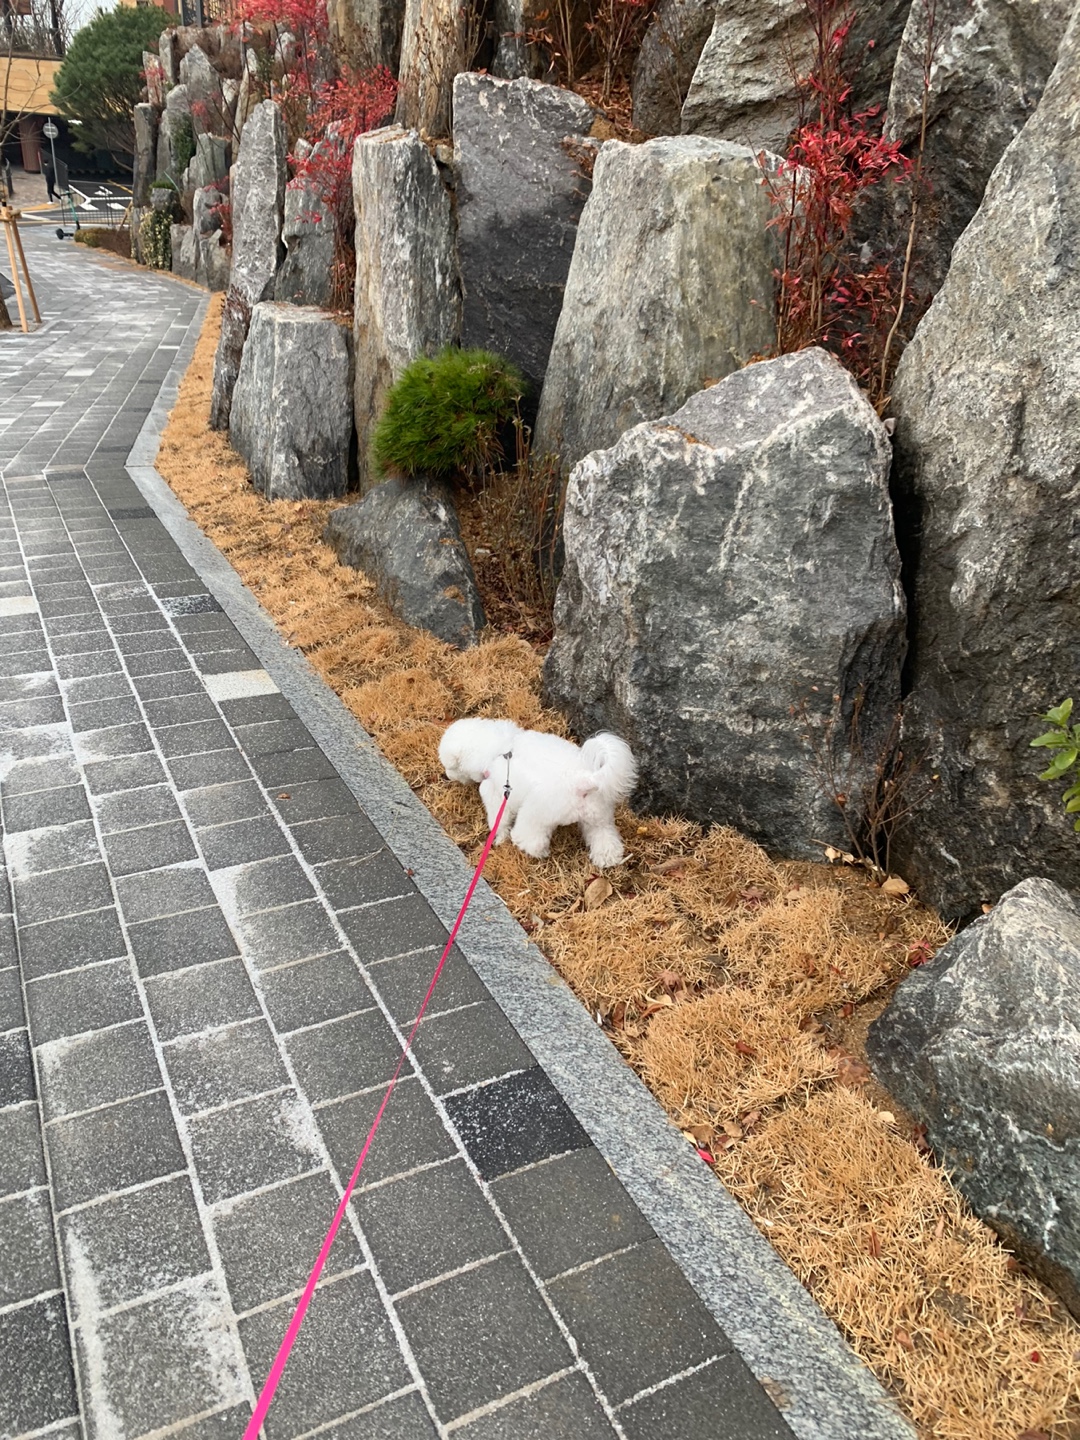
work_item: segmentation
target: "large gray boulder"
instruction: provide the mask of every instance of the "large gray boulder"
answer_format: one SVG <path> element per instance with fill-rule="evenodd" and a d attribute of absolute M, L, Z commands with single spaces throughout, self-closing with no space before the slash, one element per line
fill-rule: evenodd
<path fill-rule="evenodd" d="M 171 27 L 164 30 L 159 38 L 158 53 L 162 71 L 162 81 L 166 90 L 177 84 L 179 79 L 179 59 L 176 34 L 176 29 Z"/>
<path fill-rule="evenodd" d="M 320 309 L 264 302 L 254 307 L 232 400 L 229 430 L 230 442 L 247 461 L 253 485 L 269 499 L 332 498 L 343 496 L 349 488 L 352 434 L 351 393 L 351 342 L 348 330 Z"/>
<path fill-rule="evenodd" d="M 229 176 L 231 160 L 231 141 L 222 136 L 199 133 L 195 137 L 195 152 L 187 170 L 187 186 L 194 190 L 213 185 L 226 180 Z"/>
<path fill-rule="evenodd" d="M 268 99 L 256 106 L 248 120 L 241 138 L 231 189 L 233 235 L 232 284 L 251 306 L 272 296 L 275 276 L 282 257 L 281 236 L 285 188 L 287 180 L 286 137 L 280 107 Z"/>
<path fill-rule="evenodd" d="M 506 81 L 475 73 L 458 74 L 454 83 L 454 131 L 459 249 L 464 300 L 461 343 L 494 351 L 517 363 L 529 384 L 532 401 L 526 410 L 534 413 L 559 317 L 582 209 L 591 187 L 573 150 L 587 137 L 596 116 L 587 103 L 570 91 L 524 78 Z"/>
<path fill-rule="evenodd" d="M 364 70 L 380 65 L 385 66 L 395 77 L 398 72 L 406 0 L 328 0 L 327 11 L 330 26 L 338 54 L 344 54 L 354 67 Z"/>
<path fill-rule="evenodd" d="M 199 44 L 193 44 L 179 63 L 180 82 L 186 87 L 190 104 L 194 129 L 197 136 L 201 134 L 221 134 L 225 128 L 225 118 L 221 76 L 214 68 L 205 50 Z"/>
<path fill-rule="evenodd" d="M 324 537 L 343 563 L 362 570 L 376 585 L 381 597 L 401 619 L 460 649 L 475 644 L 486 621 L 472 569 L 461 535 L 452 499 L 446 488 L 420 478 L 407 481 L 388 480 L 374 487 L 359 503 L 331 512 Z"/>
<path fill-rule="evenodd" d="M 905 747 L 938 781 L 902 839 L 901 860 L 923 896 L 951 917 L 973 912 L 1035 870 L 1070 888 L 1080 888 L 1080 847 L 1058 800 L 1061 788 L 1037 782 L 1044 752 L 1028 748 L 1040 713 L 1075 691 L 1080 665 L 1080 545 L 1076 500 L 1080 451 L 1080 271 L 1073 259 L 1080 248 L 1080 193 L 1075 166 L 1080 137 L 1080 11 L 1035 114 L 1006 152 L 989 184 L 982 207 L 955 247 L 949 275 L 900 362 L 894 387 L 897 523 L 910 557 L 914 622 L 910 694 L 905 707 Z"/>
<path fill-rule="evenodd" d="M 228 287 L 229 258 L 227 250 L 222 242 L 222 220 L 218 207 L 226 197 L 214 185 L 195 190 L 193 198 L 193 232 L 196 249 L 196 266 L 195 279 L 212 291 L 222 291 Z"/>
<path fill-rule="evenodd" d="M 773 271 L 778 259 L 774 232 L 766 228 L 772 212 L 757 155 L 743 147 L 699 137 L 670 137 L 635 146 L 613 141 L 603 144 L 595 168 L 592 193 L 583 211 L 543 390 L 533 447 L 534 454 L 558 456 L 565 472 L 590 451 L 611 446 L 630 426 L 674 412 L 695 392 L 769 350 L 775 344 Z"/>
<path fill-rule="evenodd" d="M 704 134 L 782 153 L 799 115 L 800 82 L 813 71 L 818 42 L 806 0 L 717 0 L 713 27 L 700 55 L 682 110 L 682 132 Z M 882 0 L 875 4 L 853 7 L 854 19 L 844 47 L 845 68 L 852 77 L 851 107 L 857 111 L 886 101 L 893 66 L 912 0 Z M 838 26 L 849 12 L 838 6 L 833 23 Z"/>
<path fill-rule="evenodd" d="M 678 134 L 681 128 L 681 112 L 703 49 L 713 29 L 717 0 L 661 0 L 644 36 L 632 75 L 633 120 L 635 125 L 649 135 Z"/>
<path fill-rule="evenodd" d="M 215 362 L 210 415 L 211 429 L 228 429 L 233 384 L 238 376 L 246 332 L 246 319 L 255 305 L 271 297 L 283 250 L 281 235 L 287 171 L 285 133 L 279 106 L 269 99 L 254 108 L 244 128 L 231 184 L 233 237 L 230 282 L 231 305 L 226 304 Z"/>
<path fill-rule="evenodd" d="M 842 819 L 824 785 L 820 755 L 830 759 L 854 812 L 898 712 L 906 614 L 887 483 L 891 452 L 884 427 L 848 372 L 830 354 L 812 349 L 748 367 L 694 396 L 675 414 L 631 429 L 611 449 L 587 455 L 570 475 L 564 522 L 565 567 L 555 604 L 555 636 L 543 671 L 547 698 L 564 709 L 579 734 L 609 728 L 628 740 L 641 766 L 638 794 L 648 808 L 736 826 L 763 844 L 790 856 L 820 856 L 820 841 L 843 842 Z M 859 745 L 852 746 L 850 721 L 859 710 Z"/>
<path fill-rule="evenodd" d="M 927 134 L 922 166 L 931 196 L 919 223 L 915 284 L 933 294 L 945 279 L 953 246 L 981 203 L 987 182 L 1001 156 L 1033 112 L 1056 60 L 1075 0 L 1028 0 L 1023 4 L 999 0 L 936 0 L 934 19 L 934 58 L 929 77 Z M 928 17 L 924 3 L 912 5 L 890 88 L 884 135 L 914 152 L 921 129 Z M 908 218 L 901 205 L 900 224 Z"/>
<path fill-rule="evenodd" d="M 430 151 L 416 133 L 394 125 L 358 137 L 353 156 L 356 270 L 354 322 L 355 412 L 359 472 L 362 488 L 374 478 L 369 472 L 369 451 L 372 429 L 382 409 L 388 389 L 410 362 L 421 355 L 432 355 L 460 338 L 461 296 L 456 249 L 452 199 Z"/>
<path fill-rule="evenodd" d="M 904 979 L 886 1011 L 870 1028 L 866 1047 L 875 1073 L 897 1099 L 926 1127 L 927 1139 L 975 1211 L 1055 1289 L 1080 1319 L 1080 910 L 1074 897 L 1045 879 L 1032 878 L 1011 889 L 992 910 L 946 944 L 931 961 Z"/>
<path fill-rule="evenodd" d="M 332 269 L 335 251 L 335 229 L 333 216 L 318 188 L 310 182 L 295 179 L 286 187 L 282 236 L 286 254 L 275 279 L 275 298 L 281 302 L 328 307 L 332 293 Z"/>
<path fill-rule="evenodd" d="M 134 105 L 134 116 L 135 148 L 132 187 L 132 204 L 143 207 L 149 203 L 150 187 L 156 176 L 156 162 L 158 119 L 159 112 L 150 103 Z"/>
<path fill-rule="evenodd" d="M 156 53 L 144 50 L 142 55 L 143 67 L 143 75 L 146 83 L 147 97 L 148 103 L 160 110 L 164 107 L 165 97 L 165 89 L 163 69 L 159 58 Z"/>
<path fill-rule="evenodd" d="M 171 272 L 179 277 L 193 282 L 197 280 L 198 258 L 197 242 L 192 225 L 174 223 L 171 227 Z"/>
<path fill-rule="evenodd" d="M 168 91 L 164 110 L 159 121 L 157 145 L 157 178 L 171 178 L 179 189 L 185 164 L 181 164 L 184 146 L 182 136 L 190 135 L 192 124 L 190 107 L 186 86 L 177 85 Z"/>

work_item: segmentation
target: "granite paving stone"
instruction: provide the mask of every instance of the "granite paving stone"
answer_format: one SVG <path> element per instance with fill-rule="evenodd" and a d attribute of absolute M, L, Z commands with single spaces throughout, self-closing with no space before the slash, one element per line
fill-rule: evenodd
<path fill-rule="evenodd" d="M 280 638 L 266 639 L 204 560 L 195 573 L 165 508 L 144 493 L 158 430 L 204 314 L 196 288 L 54 240 L 28 224 L 26 240 L 49 324 L 0 348 L 25 394 L 53 393 L 59 405 L 24 404 L 0 432 L 0 1348 L 0 1434 L 61 1440 L 233 1440 L 240 1434 L 400 1059 L 401 1046 L 448 937 L 403 861 L 397 824 L 376 823 L 355 796 L 367 790 L 329 730 L 326 692 L 278 691 Z M 267 1422 L 267 1440 L 450 1440 L 575 1440 L 785 1436 L 783 1421 L 472 967 L 468 944 L 453 950 L 367 1159 Z"/>

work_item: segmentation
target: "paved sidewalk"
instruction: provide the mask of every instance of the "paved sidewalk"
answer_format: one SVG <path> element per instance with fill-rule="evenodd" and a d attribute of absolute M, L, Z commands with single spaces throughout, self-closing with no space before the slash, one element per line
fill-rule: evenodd
<path fill-rule="evenodd" d="M 447 933 L 399 861 L 127 475 L 123 463 L 201 304 L 193 289 L 34 239 L 27 247 L 50 327 L 35 336 L 0 338 L 0 803 L 7 877 L 0 880 L 0 1226 L 0 1436 L 114 1437 L 178 1434 L 197 1440 L 239 1436 L 378 1103 Z M 272 1440 L 318 1433 L 346 1440 L 416 1440 L 459 1433 L 471 1440 L 781 1438 L 792 1433 L 464 956 L 455 952 L 416 1040 L 414 1061 L 395 1094 L 266 1425 Z"/>

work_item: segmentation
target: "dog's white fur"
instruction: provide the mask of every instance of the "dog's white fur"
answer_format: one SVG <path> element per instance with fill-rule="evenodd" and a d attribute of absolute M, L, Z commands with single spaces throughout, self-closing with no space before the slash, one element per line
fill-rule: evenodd
<path fill-rule="evenodd" d="M 581 747 L 559 736 L 520 729 L 513 721 L 472 718 L 453 722 L 444 733 L 438 752 L 448 779 L 478 783 L 490 827 L 494 825 L 501 804 L 509 767 L 510 795 L 495 844 L 502 843 L 508 836 L 518 848 L 537 859 L 548 856 L 553 831 L 561 825 L 578 824 L 593 863 L 600 869 L 621 863 L 625 853 L 614 819 L 614 806 L 630 797 L 637 779 L 637 765 L 629 748 L 620 738 L 608 733 L 596 734 Z"/>

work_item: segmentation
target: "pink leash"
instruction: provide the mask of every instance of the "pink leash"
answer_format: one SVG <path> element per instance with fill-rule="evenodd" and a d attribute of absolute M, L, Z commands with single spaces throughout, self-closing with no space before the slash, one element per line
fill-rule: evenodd
<path fill-rule="evenodd" d="M 498 814 L 488 836 L 470 884 L 392 1077 L 369 1132 L 300 1299 L 259 1396 L 254 1412 L 244 1432 L 244 1440 L 256 1440 L 270 1406 L 345 1212 L 389 1100 L 395 1088 L 417 1031 L 482 873 L 509 798 L 508 783 Z"/>

